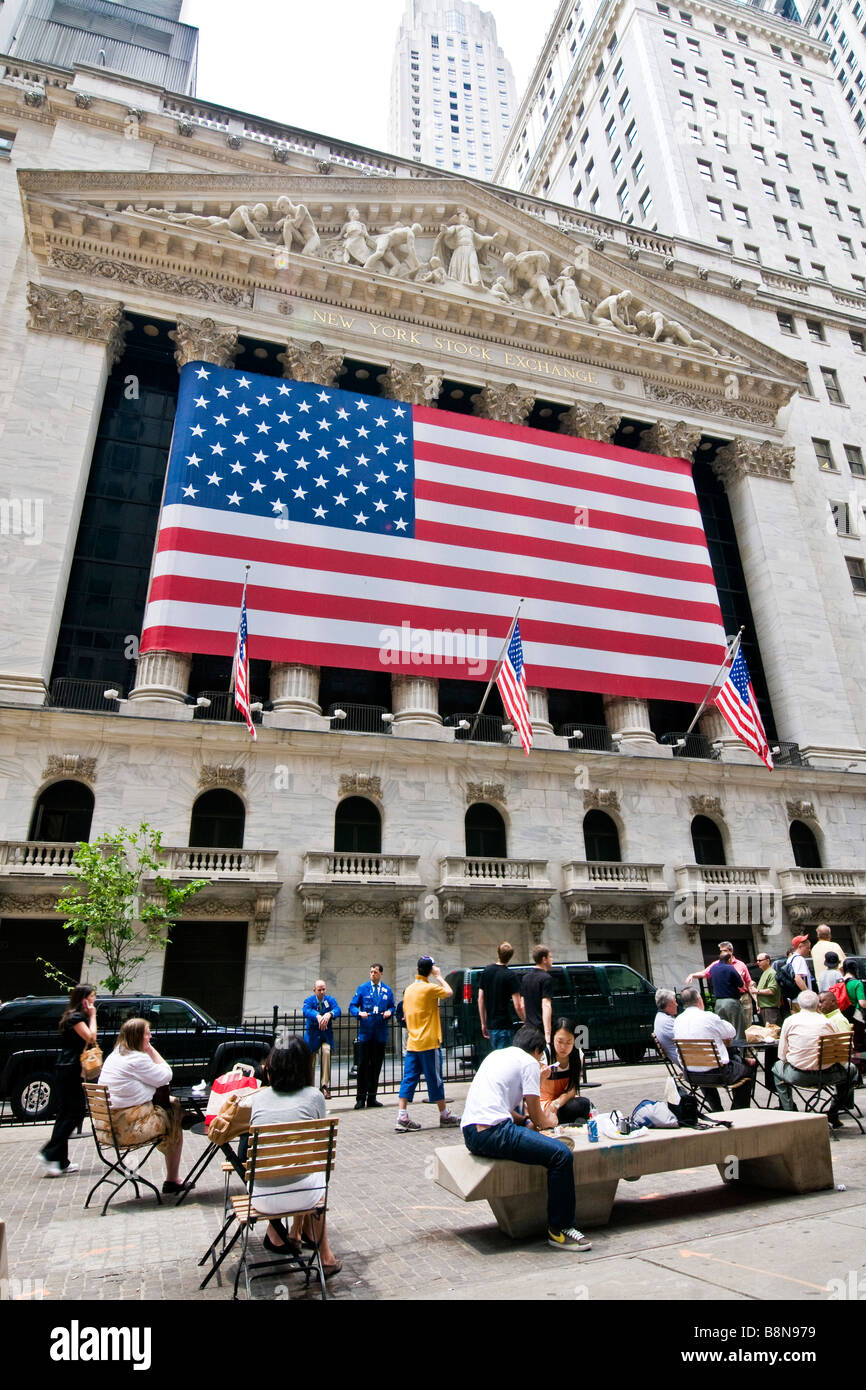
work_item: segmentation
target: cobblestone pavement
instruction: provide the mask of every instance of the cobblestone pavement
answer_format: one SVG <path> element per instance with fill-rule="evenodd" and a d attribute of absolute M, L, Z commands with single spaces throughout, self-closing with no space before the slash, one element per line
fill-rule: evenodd
<path fill-rule="evenodd" d="M 341 1122 L 329 1217 L 332 1246 L 343 1261 L 343 1272 L 328 1284 L 334 1298 L 343 1300 L 484 1299 L 605 1299 L 718 1301 L 752 1299 L 828 1301 L 847 1280 L 848 1297 L 866 1297 L 862 1231 L 866 1228 L 866 1141 L 849 1122 L 832 1147 L 836 1180 L 848 1188 L 796 1197 L 723 1187 L 715 1167 L 655 1176 L 621 1186 L 610 1226 L 593 1233 L 593 1251 L 579 1255 L 557 1254 L 542 1241 L 513 1242 L 498 1230 L 486 1203 L 464 1204 L 429 1180 L 435 1147 L 463 1143 L 459 1131 L 440 1131 L 434 1107 L 415 1103 L 412 1115 L 424 1125 L 418 1134 L 395 1134 L 396 1100 L 387 1096 L 382 1110 L 355 1112 L 346 1098 L 330 1103 Z M 35 1157 L 48 1132 L 43 1126 L 0 1129 L 0 1219 L 6 1220 L 10 1278 L 42 1282 L 45 1299 L 221 1301 L 231 1295 L 227 1281 L 200 1292 L 197 1262 L 218 1230 L 222 1215 L 223 1177 L 217 1161 L 182 1207 L 121 1194 L 103 1219 L 98 1206 L 85 1211 L 84 1200 L 100 1169 L 89 1131 L 72 1142 L 70 1152 L 82 1171 L 67 1178 L 45 1179 Z M 603 1087 L 590 1093 L 599 1109 L 629 1109 L 645 1096 L 661 1096 L 665 1073 L 655 1066 L 598 1071 Z M 289 1275 L 278 1296 L 299 1299 L 319 1296 Z M 183 1167 L 190 1165 L 206 1140 L 186 1134 Z M 146 1168 L 153 1181 L 162 1181 L 162 1162 L 157 1155 Z M 450 1097 L 459 1111 L 466 1083 L 450 1087 Z M 277 1281 L 262 1281 L 256 1296 L 274 1296 Z"/>

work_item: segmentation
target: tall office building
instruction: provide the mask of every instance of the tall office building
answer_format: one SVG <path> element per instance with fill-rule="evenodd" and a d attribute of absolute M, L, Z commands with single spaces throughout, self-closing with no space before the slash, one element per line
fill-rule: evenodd
<path fill-rule="evenodd" d="M 495 18 L 468 0 L 409 0 L 400 28 L 393 60 L 390 123 L 390 146 L 404 157 L 441 168 L 490 179 L 509 129 L 517 100 L 511 66 L 498 44 Z"/>
<path fill-rule="evenodd" d="M 9 0 L 0 11 L 0 51 L 20 63 L 39 62 L 67 70 L 78 64 L 88 64 L 157 84 L 175 92 L 195 94 L 198 30 L 179 21 L 183 0 L 137 0 L 137 4 L 110 0 Z"/>
<path fill-rule="evenodd" d="M 829 59 L 834 71 L 840 94 L 847 106 L 861 142 L 866 142 L 866 11 L 859 0 L 836 4 L 823 0 L 816 0 L 808 10 L 804 23 L 809 32 L 829 47 Z"/>

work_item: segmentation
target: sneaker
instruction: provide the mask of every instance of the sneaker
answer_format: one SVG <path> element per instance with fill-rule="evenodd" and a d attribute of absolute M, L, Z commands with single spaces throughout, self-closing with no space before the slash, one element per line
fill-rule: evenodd
<path fill-rule="evenodd" d="M 76 1173 L 80 1171 L 79 1165 L 71 1162 L 66 1167 L 61 1169 L 61 1174 L 63 1175 Z"/>
<path fill-rule="evenodd" d="M 440 1127 L 452 1127 L 459 1126 L 461 1122 L 460 1117 L 448 1111 L 441 1114 L 439 1120 Z"/>
<path fill-rule="evenodd" d="M 63 1170 L 59 1162 L 46 1159 L 40 1152 L 39 1160 L 45 1171 L 43 1176 L 50 1177 L 55 1177 L 62 1176 Z"/>
<path fill-rule="evenodd" d="M 404 1132 L 419 1131 L 421 1127 L 420 1123 L 414 1122 L 407 1117 L 405 1118 L 398 1118 L 395 1128 L 395 1132 Z"/>
<path fill-rule="evenodd" d="M 586 1251 L 592 1248 L 591 1242 L 576 1228 L 567 1228 L 561 1231 L 548 1230 L 548 1246 L 558 1250 Z"/>

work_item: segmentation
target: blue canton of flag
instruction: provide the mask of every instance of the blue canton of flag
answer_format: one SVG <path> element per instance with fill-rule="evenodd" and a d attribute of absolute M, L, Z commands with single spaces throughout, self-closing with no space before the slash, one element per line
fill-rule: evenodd
<path fill-rule="evenodd" d="M 250 516 L 347 529 L 358 532 L 413 537 L 415 532 L 412 411 L 405 405 L 305 383 L 245 375 L 231 369 L 192 363 L 195 388 L 180 395 L 164 505 L 179 504 Z"/>

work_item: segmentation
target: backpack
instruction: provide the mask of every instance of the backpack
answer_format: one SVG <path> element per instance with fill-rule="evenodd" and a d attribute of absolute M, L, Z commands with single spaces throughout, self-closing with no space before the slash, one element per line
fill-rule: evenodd
<path fill-rule="evenodd" d="M 830 991 L 835 997 L 838 1008 L 847 1019 L 854 1015 L 855 1007 L 852 1003 L 848 993 L 847 983 L 844 979 L 835 983 Z"/>
<path fill-rule="evenodd" d="M 781 961 L 774 964 L 776 978 L 783 998 L 790 1000 L 796 999 L 800 992 L 796 982 L 792 961 Z"/>

